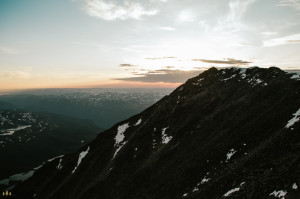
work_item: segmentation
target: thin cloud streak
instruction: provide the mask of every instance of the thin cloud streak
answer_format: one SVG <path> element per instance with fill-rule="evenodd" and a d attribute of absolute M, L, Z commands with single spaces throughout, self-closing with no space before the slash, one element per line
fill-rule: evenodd
<path fill-rule="evenodd" d="M 252 62 L 240 60 L 236 60 L 231 58 L 226 58 L 228 59 L 220 60 L 215 60 L 199 59 L 192 59 L 192 61 L 198 61 L 207 63 L 216 64 L 222 64 L 237 65 L 247 65 L 251 63 L 254 63 Z"/>
<path fill-rule="evenodd" d="M 111 1 L 99 0 L 85 0 L 86 6 L 84 7 L 84 11 L 89 15 L 91 16 L 100 18 L 104 20 L 110 21 L 119 19 L 120 20 L 124 20 L 131 19 L 140 20 L 145 16 L 152 16 L 157 14 L 159 10 L 155 9 L 147 10 L 140 4 L 132 1 L 125 1 L 122 5 L 118 4 Z"/>
<path fill-rule="evenodd" d="M 185 71 L 177 70 L 173 70 L 161 69 L 163 70 L 150 71 L 147 73 L 141 76 L 130 77 L 126 78 L 119 78 L 114 80 L 130 81 L 129 82 L 133 81 L 142 82 L 155 82 L 174 83 L 182 83 L 186 81 L 188 79 L 197 75 L 202 72 L 201 70 Z"/>
<path fill-rule="evenodd" d="M 278 38 L 270 39 L 263 42 L 263 47 L 271 47 L 278 46 L 286 44 L 295 43 L 299 43 L 300 38 L 300 34 L 293 34 L 295 35 L 290 35 Z"/>

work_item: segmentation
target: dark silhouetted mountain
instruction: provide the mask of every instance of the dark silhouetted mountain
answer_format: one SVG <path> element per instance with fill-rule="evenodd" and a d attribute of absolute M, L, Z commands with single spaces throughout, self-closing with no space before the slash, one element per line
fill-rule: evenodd
<path fill-rule="evenodd" d="M 171 93 L 141 113 L 119 123 L 102 133 L 94 140 L 76 152 L 53 160 L 45 164 L 30 178 L 15 188 L 12 192 L 17 196 L 53 199 L 63 198 L 82 199 L 92 199 L 96 198 L 109 199 L 164 199 L 191 198 L 195 199 L 238 198 L 293 198 L 300 198 L 300 80 L 299 75 L 287 73 L 275 67 L 264 69 L 255 67 L 247 69 L 232 68 L 219 70 L 212 68 L 189 80 Z"/>
<path fill-rule="evenodd" d="M 68 117 L 44 113 L 38 113 L 21 110 L 4 110 L 0 112 L 0 156 L 1 160 L 0 169 L 0 180 L 8 177 L 13 174 L 24 172 L 42 163 L 42 162 L 59 155 L 70 153 L 78 149 L 95 138 L 102 130 L 90 121 L 81 120 Z"/>

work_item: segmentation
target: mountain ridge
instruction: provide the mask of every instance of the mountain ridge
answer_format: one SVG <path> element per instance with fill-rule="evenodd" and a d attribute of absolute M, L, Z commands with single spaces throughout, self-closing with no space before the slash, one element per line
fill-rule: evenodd
<path fill-rule="evenodd" d="M 128 119 L 118 123 L 99 135 L 96 139 L 76 152 L 54 160 L 42 167 L 29 179 L 13 190 L 17 194 L 40 198 L 159 198 L 222 198 L 226 197 L 235 198 L 273 198 L 280 195 L 287 198 L 296 198 L 300 196 L 298 188 L 294 189 L 300 182 L 300 155 L 299 118 L 297 114 L 300 109 L 300 80 L 293 74 L 289 74 L 275 67 L 264 69 L 256 67 L 246 69 L 232 68 L 219 70 L 212 68 L 189 80 L 146 110 Z M 62 169 L 56 169 L 60 165 Z"/>

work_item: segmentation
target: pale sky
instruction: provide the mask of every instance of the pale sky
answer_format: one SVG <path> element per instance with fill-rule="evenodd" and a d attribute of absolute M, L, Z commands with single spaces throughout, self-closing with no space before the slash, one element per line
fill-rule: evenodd
<path fill-rule="evenodd" d="M 53 87 L 90 87 L 99 86 L 103 87 L 120 86 L 132 87 L 139 86 L 155 87 L 160 86 L 171 87 L 177 86 L 188 78 L 196 75 L 202 70 L 212 66 L 221 67 L 235 66 L 244 67 L 256 66 L 265 67 L 275 66 L 285 69 L 300 69 L 300 0 L 139 0 L 0 0 L 0 89 L 13 89 Z"/>

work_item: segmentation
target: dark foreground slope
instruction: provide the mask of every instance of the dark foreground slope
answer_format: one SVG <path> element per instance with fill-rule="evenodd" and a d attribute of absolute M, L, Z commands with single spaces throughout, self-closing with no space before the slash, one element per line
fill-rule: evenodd
<path fill-rule="evenodd" d="M 212 68 L 196 77 L 189 80 L 169 95 L 141 113 L 117 124 L 97 137 L 94 141 L 82 148 L 77 152 L 54 160 L 37 171 L 34 176 L 13 190 L 13 194 L 39 198 L 68 198 L 137 199 L 216 198 L 300 198 L 299 188 L 300 182 L 300 82 L 295 75 L 286 73 L 275 67 L 267 69 L 251 68 L 246 70 L 233 68 L 229 69 L 219 70 Z"/>

